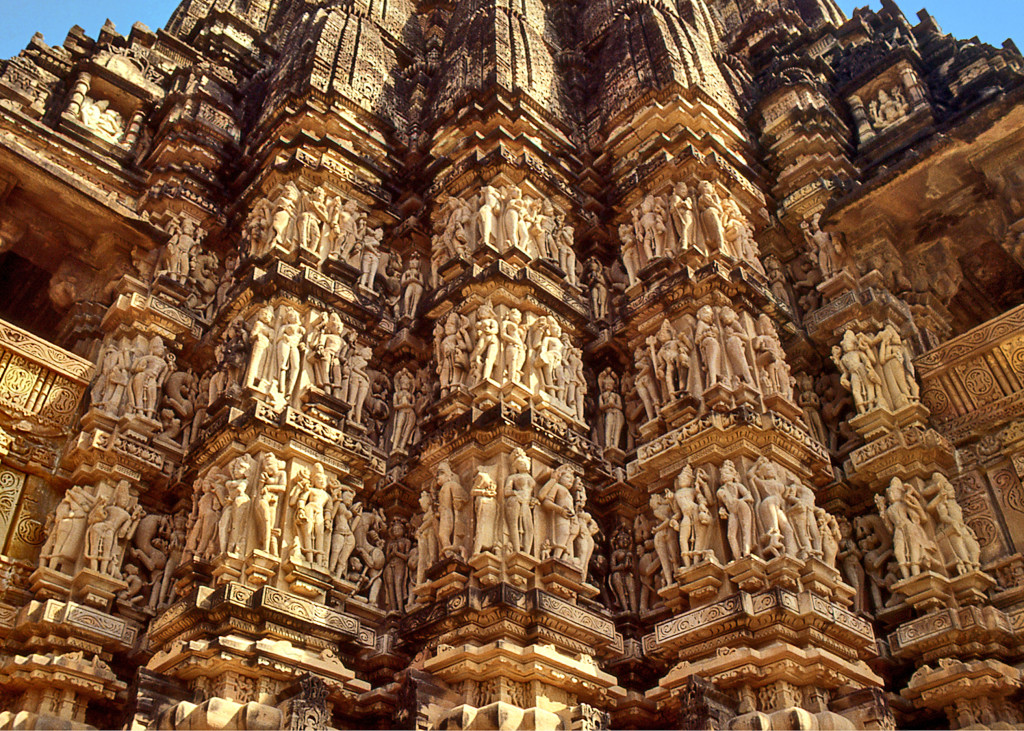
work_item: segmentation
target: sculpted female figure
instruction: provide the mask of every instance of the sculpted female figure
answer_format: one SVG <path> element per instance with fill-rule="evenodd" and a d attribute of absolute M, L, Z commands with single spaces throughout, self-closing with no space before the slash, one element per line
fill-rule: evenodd
<path fill-rule="evenodd" d="M 435 331 L 435 340 L 438 344 L 437 364 L 442 396 L 447 395 L 453 387 L 464 385 L 464 381 L 469 365 L 469 354 L 472 349 L 472 344 L 469 339 L 469 335 L 458 313 L 452 312 L 444 322 L 443 333 Z"/>
<path fill-rule="evenodd" d="M 522 448 L 516 448 L 511 455 L 511 472 L 506 479 L 504 489 L 504 513 L 506 528 L 513 552 L 533 553 L 534 529 L 532 511 L 537 499 L 533 496 L 536 489 L 536 482 L 531 473 L 531 460 Z"/>
<path fill-rule="evenodd" d="M 255 464 L 249 455 L 242 455 L 231 462 L 228 468 L 231 477 L 223 483 L 226 489 L 224 506 L 219 523 L 219 535 L 221 550 L 227 553 L 238 553 L 244 549 L 249 512 L 250 498 L 248 494 L 248 487 L 250 474 Z"/>
<path fill-rule="evenodd" d="M 698 496 L 695 488 L 694 471 L 688 463 L 676 478 L 674 487 L 673 500 L 675 517 L 678 527 L 678 536 L 681 562 L 682 566 L 687 567 L 693 564 L 695 556 L 695 543 L 697 523 L 699 511 Z"/>
<path fill-rule="evenodd" d="M 875 502 L 885 526 L 892 532 L 894 553 L 901 573 L 904 579 L 917 575 L 924 569 L 930 569 L 938 550 L 924 529 L 929 517 L 909 485 L 894 476 L 885 495 L 875 495 Z"/>
<path fill-rule="evenodd" d="M 766 551 L 776 556 L 783 555 L 796 556 L 797 552 L 796 538 L 786 511 L 785 495 L 788 489 L 779 477 L 776 466 L 762 455 L 750 470 L 750 479 L 762 497 L 757 508 L 762 525 L 767 529 L 767 538 Z"/>
<path fill-rule="evenodd" d="M 501 370 L 508 382 L 521 382 L 526 358 L 525 329 L 522 325 L 522 312 L 516 308 L 509 308 L 502 319 L 500 327 L 500 340 L 503 356 L 503 364 Z"/>
<path fill-rule="evenodd" d="M 215 552 L 215 542 L 220 515 L 221 502 L 216 490 L 215 480 L 217 476 L 217 469 L 213 468 L 202 477 L 197 487 L 198 498 L 194 512 L 194 521 L 185 546 L 184 553 L 188 556 L 197 556 L 205 560 Z"/>
<path fill-rule="evenodd" d="M 275 381 L 278 391 L 286 398 L 292 396 L 301 368 L 302 355 L 300 346 L 305 334 L 298 311 L 288 305 L 282 305 L 281 323 L 278 328 L 275 342 L 277 372 Z"/>
<path fill-rule="evenodd" d="M 698 187 L 699 194 L 698 203 L 700 221 L 706 249 L 709 254 L 717 252 L 723 248 L 724 238 L 724 215 L 720 198 L 711 183 L 703 180 Z"/>
<path fill-rule="evenodd" d="M 697 312 L 697 323 L 694 335 L 694 341 L 700 352 L 706 374 L 706 387 L 709 389 L 718 384 L 721 379 L 720 366 L 721 347 L 720 342 L 720 329 L 714 321 L 714 313 L 710 305 L 704 305 Z"/>
<path fill-rule="evenodd" d="M 471 488 L 471 495 L 474 500 L 475 528 L 474 543 L 472 553 L 477 555 L 484 551 L 491 551 L 499 546 L 497 491 L 497 485 L 494 479 L 486 472 L 481 469 L 477 473 Z"/>
<path fill-rule="evenodd" d="M 425 490 L 420 493 L 419 502 L 422 518 L 417 540 L 416 586 L 422 585 L 426 580 L 426 573 L 438 560 L 440 551 L 438 515 L 434 505 L 434 501 L 429 491 Z"/>
<path fill-rule="evenodd" d="M 372 351 L 369 347 L 357 345 L 343 367 L 344 378 L 347 383 L 345 402 L 351 407 L 349 414 L 350 421 L 361 425 L 363 406 L 370 391 L 370 377 L 367 369 L 372 358 Z"/>
<path fill-rule="evenodd" d="M 409 443 L 415 424 L 416 417 L 414 388 L 415 384 L 412 374 L 408 369 L 404 368 L 395 376 L 395 385 L 393 399 L 393 411 L 394 417 L 392 425 L 391 442 L 392 451 L 404 450 Z"/>
<path fill-rule="evenodd" d="M 454 553 L 465 559 L 465 537 L 470 529 L 466 524 L 465 508 L 469 500 L 469 496 L 458 477 L 452 470 L 448 462 L 441 462 L 437 467 L 439 531 L 440 548 L 442 553 Z"/>
<path fill-rule="evenodd" d="M 312 471 L 304 467 L 299 473 L 288 505 L 294 510 L 295 532 L 300 555 L 308 563 L 314 566 L 325 568 L 327 563 L 324 526 L 326 513 L 330 502 L 327 477 L 320 462 L 314 464 Z"/>
<path fill-rule="evenodd" d="M 87 492 L 80 485 L 75 485 L 68 489 L 55 512 L 55 519 L 48 539 L 40 555 L 46 560 L 48 568 L 68 573 L 73 570 L 73 566 L 81 554 L 84 546 L 88 515 L 98 500 Z"/>
<path fill-rule="evenodd" d="M 657 405 L 661 402 L 654 373 L 654 368 L 647 352 L 642 348 L 638 347 L 634 354 L 634 360 L 637 373 L 634 383 L 637 393 L 643 405 L 647 420 L 652 420 L 657 417 Z"/>
<path fill-rule="evenodd" d="M 253 324 L 250 336 L 252 346 L 248 370 L 246 376 L 246 387 L 255 387 L 259 381 L 266 378 L 271 344 L 275 336 L 274 325 L 274 312 L 269 304 L 260 309 Z"/>
<path fill-rule="evenodd" d="M 540 491 L 538 498 L 541 507 L 546 515 L 549 528 L 542 544 L 542 549 L 550 548 L 552 558 L 571 558 L 572 551 L 568 544 L 571 526 L 571 519 L 575 516 L 573 495 L 570 490 L 574 482 L 571 465 L 560 465 L 553 473 L 551 477 Z"/>
<path fill-rule="evenodd" d="M 268 452 L 263 455 L 263 466 L 259 478 L 259 497 L 256 504 L 256 514 L 257 548 L 273 556 L 277 556 L 280 550 L 275 532 L 277 524 L 278 507 L 280 498 L 285 492 L 287 480 L 284 462 L 275 455 Z"/>
<path fill-rule="evenodd" d="M 499 324 L 493 308 L 490 304 L 486 302 L 479 307 L 476 317 L 476 344 L 470 355 L 473 373 L 477 376 L 479 383 L 491 379 L 501 352 L 501 344 L 499 336 Z"/>
<path fill-rule="evenodd" d="M 603 416 L 604 436 L 603 444 L 607 448 L 618 448 L 625 423 L 622 398 L 617 389 L 617 379 L 614 372 L 611 368 L 606 368 L 599 377 L 598 381 L 601 392 L 599 398 L 599 410 Z"/>
<path fill-rule="evenodd" d="M 351 487 L 342 485 L 335 480 L 332 484 L 331 495 L 330 518 L 331 522 L 330 557 L 328 571 L 332 576 L 343 578 L 347 572 L 349 559 L 355 549 L 356 539 L 352 524 L 355 517 L 353 506 L 355 494 Z"/>
<path fill-rule="evenodd" d="M 752 387 L 756 387 L 756 382 L 751 372 L 747 354 L 750 349 L 750 335 L 746 330 L 733 309 L 729 307 L 724 307 L 719 311 L 724 335 L 726 359 L 732 378 L 734 388 L 742 383 Z"/>
<path fill-rule="evenodd" d="M 927 506 L 934 514 L 939 532 L 947 538 L 956 560 L 955 569 L 961 575 L 980 568 L 980 545 L 973 530 L 964 520 L 962 509 L 956 500 L 954 487 L 942 473 L 935 472 L 923 495 L 930 500 Z"/>
<path fill-rule="evenodd" d="M 690 192 L 686 183 L 680 182 L 675 185 L 669 200 L 669 207 L 678 249 L 683 252 L 690 247 L 693 241 L 695 220 L 694 218 L 693 203 L 690 197 Z"/>
<path fill-rule="evenodd" d="M 725 460 L 720 470 L 720 486 L 716 494 L 720 506 L 719 517 L 727 521 L 727 537 L 733 560 L 741 559 L 751 554 L 753 543 L 754 517 L 754 499 L 749 489 L 740 481 L 738 472 L 732 460 Z"/>
<path fill-rule="evenodd" d="M 672 523 L 678 524 L 673 517 L 672 498 L 669 494 L 663 495 L 656 492 L 648 498 L 654 519 L 654 525 L 652 529 L 655 550 L 658 556 L 666 586 L 675 582 L 674 573 L 679 567 L 679 560 L 676 556 L 676 547 L 677 541 Z"/>

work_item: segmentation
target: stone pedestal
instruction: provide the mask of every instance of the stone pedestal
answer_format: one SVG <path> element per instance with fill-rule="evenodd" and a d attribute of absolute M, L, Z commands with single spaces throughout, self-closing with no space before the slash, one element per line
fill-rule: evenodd
<path fill-rule="evenodd" d="M 752 594 L 768 587 L 767 566 L 766 562 L 759 557 L 751 555 L 731 562 L 725 566 L 725 571 L 733 583 L 742 590 Z"/>
<path fill-rule="evenodd" d="M 691 566 L 680 568 L 675 573 L 679 588 L 689 598 L 691 607 L 696 607 L 712 601 L 717 598 L 719 590 L 725 581 L 727 575 L 725 570 L 715 557 L 712 555 Z"/>
<path fill-rule="evenodd" d="M 538 587 L 544 590 L 568 600 L 573 600 L 580 594 L 587 596 L 594 596 L 594 588 L 581 583 L 582 577 L 580 571 L 573 565 L 561 559 L 550 558 L 540 562 L 536 575 Z"/>
<path fill-rule="evenodd" d="M 537 568 L 539 561 L 531 555 L 521 552 L 507 554 L 505 558 L 507 580 L 514 586 L 523 590 L 527 589 L 536 573 Z"/>
<path fill-rule="evenodd" d="M 245 566 L 245 575 L 249 583 L 260 586 L 272 580 L 277 573 L 280 563 L 280 559 L 276 556 L 257 549 L 252 552 Z"/>
<path fill-rule="evenodd" d="M 906 598 L 906 604 L 925 613 L 937 609 L 949 603 L 951 596 L 949 579 L 931 571 L 926 571 L 895 583 L 892 587 L 892 593 L 902 593 Z"/>
<path fill-rule="evenodd" d="M 245 563 L 240 555 L 232 553 L 223 553 L 214 559 L 212 574 L 215 586 L 219 586 L 234 581 L 239 581 L 243 574 L 245 567 Z"/>
<path fill-rule="evenodd" d="M 71 599 L 92 607 L 105 611 L 109 610 L 118 592 L 125 590 L 127 586 L 126 582 L 114 578 L 88 568 L 82 568 L 71 582 Z"/>
<path fill-rule="evenodd" d="M 469 564 L 473 569 L 472 575 L 477 581 L 481 587 L 485 588 L 493 586 L 499 583 L 502 578 L 502 569 L 500 557 L 488 551 L 485 551 L 473 556 L 469 560 Z"/>
<path fill-rule="evenodd" d="M 799 583 L 801 574 L 805 563 L 791 556 L 782 555 L 767 561 L 766 569 L 769 582 L 772 586 L 778 586 L 795 591 L 799 590 Z"/>
<path fill-rule="evenodd" d="M 986 573 L 978 569 L 950 580 L 949 585 L 958 603 L 966 605 L 982 604 L 986 602 L 988 594 L 996 585 L 996 581 Z"/>
<path fill-rule="evenodd" d="M 327 592 L 331 585 L 331 578 L 326 572 L 303 563 L 296 563 L 287 558 L 284 562 L 285 579 L 289 584 L 292 591 L 299 595 L 315 599 L 322 602 L 325 598 Z"/>
<path fill-rule="evenodd" d="M 32 593 L 39 599 L 64 599 L 69 596 L 71 585 L 71 577 L 55 570 L 40 566 L 33 572 L 29 578 Z"/>
<path fill-rule="evenodd" d="M 817 284 L 816 288 L 822 295 L 825 299 L 830 300 L 835 298 L 846 292 L 858 289 L 857 279 L 848 272 L 844 270 Z"/>

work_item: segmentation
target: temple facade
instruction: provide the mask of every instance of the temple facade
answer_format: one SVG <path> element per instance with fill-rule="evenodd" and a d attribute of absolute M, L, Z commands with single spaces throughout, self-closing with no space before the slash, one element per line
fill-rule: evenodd
<path fill-rule="evenodd" d="M 0 62 L 0 729 L 794 729 L 1013 728 L 1024 723 L 1024 59 L 1011 40 L 1000 48 L 948 36 L 925 11 L 909 20 L 891 0 L 848 17 L 830 0 L 182 0 L 164 29 L 103 27 L 95 40 L 76 27 L 55 47 L 36 35 L 18 56 Z"/>

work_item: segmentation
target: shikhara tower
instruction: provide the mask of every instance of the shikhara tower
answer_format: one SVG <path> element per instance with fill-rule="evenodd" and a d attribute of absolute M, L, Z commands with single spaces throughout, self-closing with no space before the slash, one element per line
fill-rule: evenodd
<path fill-rule="evenodd" d="M 1009 40 L 1002 49 L 946 36 L 926 12 L 912 25 L 890 0 L 847 19 L 832 0 L 509 0 L 183 0 L 164 30 L 103 28 L 96 40 L 74 27 L 60 47 L 36 38 L 0 70 L 0 728 L 382 728 L 465 729 L 1005 727 L 1024 724 L 1024 329 L 1024 59 Z"/>

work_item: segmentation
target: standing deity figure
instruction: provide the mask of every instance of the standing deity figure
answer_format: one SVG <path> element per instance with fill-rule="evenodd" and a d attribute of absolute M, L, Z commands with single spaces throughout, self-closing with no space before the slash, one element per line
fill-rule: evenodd
<path fill-rule="evenodd" d="M 821 543 L 822 538 L 818 525 L 818 519 L 816 515 L 815 496 L 813 491 L 796 478 L 791 476 L 786 490 L 787 506 L 786 513 L 791 525 L 796 543 L 799 558 L 804 559 L 811 557 L 822 558 Z"/>
<path fill-rule="evenodd" d="M 581 423 L 585 423 L 585 404 L 587 388 L 587 383 L 584 371 L 581 351 L 570 343 L 568 333 L 564 333 L 562 339 L 565 356 L 563 369 L 564 383 L 562 400 L 575 414 L 576 419 Z"/>
<path fill-rule="evenodd" d="M 592 257 L 586 261 L 582 282 L 590 294 L 591 313 L 593 320 L 600 322 L 607 319 L 610 282 L 602 264 L 596 257 Z"/>
<path fill-rule="evenodd" d="M 358 210 L 358 202 L 354 200 L 348 200 L 341 207 L 335 206 L 335 212 L 331 222 L 333 241 L 331 256 L 336 257 L 343 261 L 348 261 L 357 248 L 363 236 L 365 225 L 365 215 Z"/>
<path fill-rule="evenodd" d="M 343 368 L 343 378 L 345 397 L 345 401 L 350 407 L 349 417 L 350 421 L 356 424 L 362 424 L 362 412 L 365 401 L 370 392 L 370 376 L 367 369 L 373 357 L 372 351 L 369 347 L 356 345 L 353 350 Z"/>
<path fill-rule="evenodd" d="M 796 557 L 798 549 L 793 528 L 786 511 L 786 500 L 787 488 L 780 478 L 777 467 L 767 457 L 761 456 L 749 471 L 749 479 L 761 496 L 757 509 L 761 524 L 766 530 L 764 551 L 775 556 L 785 555 Z"/>
<path fill-rule="evenodd" d="M 937 563 L 938 549 L 927 533 L 928 514 L 912 486 L 895 477 L 891 481 L 885 496 L 875 495 L 875 502 L 880 516 L 892 535 L 893 551 L 904 580 L 930 569 Z"/>
<path fill-rule="evenodd" d="M 337 312 L 322 313 L 307 338 L 307 358 L 312 369 L 312 379 L 315 386 L 330 395 L 336 395 L 335 391 L 339 388 L 342 380 L 342 359 L 348 348 L 344 332 L 344 326 Z"/>
<path fill-rule="evenodd" d="M 154 336 L 148 344 L 145 354 L 136 358 L 132 363 L 131 369 L 132 375 L 128 384 L 128 404 L 132 412 L 155 420 L 162 387 L 170 372 L 170 366 L 173 361 L 173 355 L 167 354 L 161 336 Z"/>
<path fill-rule="evenodd" d="M 230 478 L 224 482 L 225 494 L 219 524 L 219 544 L 223 552 L 237 554 L 244 550 L 250 514 L 249 510 L 251 499 L 248 493 L 249 481 L 255 465 L 254 460 L 248 455 L 242 455 L 232 461 L 228 467 Z"/>
<path fill-rule="evenodd" d="M 698 187 L 698 215 L 705 248 L 708 254 L 713 254 L 722 250 L 725 242 L 724 217 L 721 200 L 712 183 L 703 180 Z"/>
<path fill-rule="evenodd" d="M 465 560 L 466 538 L 470 531 L 471 516 L 467 512 L 470 496 L 463 486 L 458 476 L 452 470 L 448 462 L 441 462 L 437 468 L 439 539 L 440 550 L 443 555 L 454 554 Z"/>
<path fill-rule="evenodd" d="M 344 578 L 352 554 L 356 547 L 356 538 L 353 526 L 356 516 L 354 505 L 355 493 L 351 487 L 335 480 L 331 482 L 330 527 L 330 545 L 328 571 L 333 577 Z"/>
<path fill-rule="evenodd" d="M 41 551 L 41 559 L 46 560 L 46 567 L 70 575 L 85 546 L 85 537 L 88 526 L 88 518 L 92 509 L 97 502 L 97 498 L 86 491 L 82 486 L 75 485 L 68 489 L 55 511 L 52 525 L 48 538 Z"/>
<path fill-rule="evenodd" d="M 434 328 L 435 353 L 442 397 L 447 395 L 454 389 L 463 385 L 470 366 L 469 354 L 474 348 L 468 330 L 469 323 L 457 313 L 452 311 L 444 321 L 443 326 L 439 324 Z"/>
<path fill-rule="evenodd" d="M 169 228 L 170 236 L 164 252 L 163 263 L 161 271 L 176 282 L 184 284 L 190 273 L 193 250 L 198 244 L 197 233 L 198 229 L 192 219 L 183 216 L 172 220 Z"/>
<path fill-rule="evenodd" d="M 500 344 L 503 360 L 500 370 L 505 383 L 513 383 L 522 381 L 527 352 L 525 341 L 526 335 L 526 329 L 522 324 L 522 312 L 516 308 L 508 308 L 503 316 L 500 324 L 499 335 Z"/>
<path fill-rule="evenodd" d="M 536 364 L 540 382 L 540 390 L 559 400 L 564 400 L 558 382 L 558 376 L 562 367 L 564 347 L 561 338 L 561 328 L 555 319 L 551 316 L 546 316 L 537 322 L 542 332 L 536 356 Z"/>
<path fill-rule="evenodd" d="M 499 324 L 493 307 L 488 301 L 478 308 L 476 315 L 476 341 L 474 349 L 470 354 L 471 371 L 477 382 L 483 382 L 491 379 L 501 354 L 501 341 L 499 335 Z"/>
<path fill-rule="evenodd" d="M 909 358 L 902 339 L 892 323 L 888 323 L 871 341 L 878 348 L 878 365 L 881 371 L 882 384 L 888 393 L 891 404 L 894 409 L 899 409 L 918 399 L 919 389 L 915 380 L 908 376 L 908 370 L 905 363 Z"/>
<path fill-rule="evenodd" d="M 383 237 L 383 229 L 367 229 L 360 241 L 359 253 L 360 269 L 361 275 L 356 285 L 366 290 L 373 290 L 381 259 L 381 249 Z"/>
<path fill-rule="evenodd" d="M 693 245 L 695 232 L 695 216 L 689 188 L 685 182 L 678 182 L 669 197 L 668 205 L 677 247 L 679 251 L 685 251 Z"/>
<path fill-rule="evenodd" d="M 246 375 L 246 386 L 252 388 L 257 387 L 261 380 L 266 380 L 273 358 L 272 346 L 276 335 L 274 327 L 274 311 L 270 305 L 266 305 L 259 310 L 250 332 L 251 351 L 248 369 Z"/>
<path fill-rule="evenodd" d="M 720 469 L 720 485 L 715 495 L 720 505 L 719 517 L 726 521 L 726 536 L 733 560 L 738 560 L 751 555 L 754 539 L 754 498 L 748 487 L 740 480 L 738 472 L 732 460 L 725 460 Z"/>
<path fill-rule="evenodd" d="M 720 319 L 724 338 L 726 362 L 728 367 L 734 388 L 738 388 L 741 384 L 756 388 L 757 384 L 752 373 L 748 354 L 752 353 L 751 342 L 751 335 L 744 326 L 735 311 L 730 307 L 722 307 L 720 311 Z"/>
<path fill-rule="evenodd" d="M 205 560 L 216 553 L 217 533 L 221 508 L 221 503 L 216 484 L 218 476 L 216 469 L 212 469 L 200 479 L 195 488 L 193 510 L 190 516 L 191 528 L 184 547 L 184 555 Z"/>
<path fill-rule="evenodd" d="M 785 353 L 770 317 L 766 314 L 761 314 L 758 319 L 757 324 L 758 335 L 754 341 L 755 350 L 759 353 L 758 361 L 762 367 L 762 377 L 766 394 L 777 394 L 788 400 L 792 400 L 794 380 L 790 374 L 789 366 L 785 358 Z M 820 414 L 818 418 L 820 423 Z"/>
<path fill-rule="evenodd" d="M 299 312 L 288 305 L 281 305 L 279 320 L 275 338 L 276 372 L 273 379 L 275 390 L 286 399 L 292 396 L 302 368 L 302 344 L 306 331 L 302 324 Z"/>
<path fill-rule="evenodd" d="M 612 539 L 612 551 L 609 562 L 609 582 L 615 595 L 618 604 L 622 612 L 636 612 L 638 608 L 635 578 L 636 557 L 630 531 L 621 526 Z"/>
<path fill-rule="evenodd" d="M 923 493 L 924 497 L 929 498 L 928 508 L 934 515 L 938 536 L 946 538 L 954 556 L 956 574 L 961 575 L 980 569 L 981 548 L 974 531 L 965 522 L 962 510 L 956 499 L 954 487 L 942 473 L 935 472 Z"/>
<path fill-rule="evenodd" d="M 659 207 L 656 206 L 656 197 L 649 194 L 642 202 L 638 213 L 634 210 L 634 218 L 637 238 L 642 249 L 646 254 L 649 261 L 660 258 L 665 256 L 665 245 L 666 223 Z"/>
<path fill-rule="evenodd" d="M 328 217 L 326 193 L 322 187 L 318 187 L 312 195 L 304 193 L 302 197 L 302 208 L 298 218 L 299 245 L 301 249 L 318 257 L 321 237 L 321 223 L 327 224 Z"/>
<path fill-rule="evenodd" d="M 117 410 L 120 406 L 130 379 L 129 373 L 130 361 L 130 354 L 115 341 L 108 341 L 104 346 L 98 361 L 97 370 L 98 376 L 90 392 L 92 406 L 109 412 Z"/>
<path fill-rule="evenodd" d="M 603 443 L 606 448 L 616 448 L 620 446 L 621 438 L 625 423 L 622 398 L 618 391 L 618 380 L 614 370 L 609 367 L 604 370 L 598 378 L 600 393 L 598 406 L 603 419 Z"/>
<path fill-rule="evenodd" d="M 880 399 L 881 391 L 881 380 L 875 370 L 869 354 L 860 348 L 857 337 L 852 330 L 847 330 L 844 334 L 840 345 L 832 346 L 832 358 L 841 374 L 841 384 L 851 391 L 859 414 L 863 414 L 881 405 Z"/>
<path fill-rule="evenodd" d="M 648 352 L 641 348 L 637 348 L 634 353 L 634 361 L 637 372 L 634 383 L 638 395 L 643 405 L 647 420 L 654 420 L 657 416 L 657 408 L 661 403 L 656 380 L 654 367 Z"/>
<path fill-rule="evenodd" d="M 417 558 L 415 586 L 419 586 L 426 582 L 426 572 L 438 561 L 440 554 L 438 514 L 431 494 L 427 489 L 420 493 L 419 503 L 421 511 L 421 519 L 420 529 L 417 535 Z"/>
<path fill-rule="evenodd" d="M 497 484 L 492 476 L 480 468 L 473 481 L 470 492 L 474 505 L 475 529 L 472 554 L 477 555 L 485 551 L 492 551 L 500 546 L 500 533 L 498 523 L 498 517 Z"/>
<path fill-rule="evenodd" d="M 85 545 L 85 556 L 89 563 L 89 568 L 102 574 L 119 577 L 120 573 L 120 559 L 123 554 L 123 548 L 130 539 L 142 516 L 141 507 L 131 511 L 131 495 L 128 481 L 122 479 L 115 488 L 112 503 L 104 497 L 99 497 L 89 511 Z"/>
<path fill-rule="evenodd" d="M 413 252 L 407 259 L 401 280 L 402 295 L 400 317 L 409 318 L 415 317 L 421 299 L 424 292 L 424 278 L 420 266 L 421 261 L 420 256 L 417 252 Z"/>
<path fill-rule="evenodd" d="M 635 231 L 635 227 L 624 222 L 618 227 L 618 231 L 621 245 L 621 256 L 628 280 L 628 284 L 631 288 L 639 282 L 638 273 L 641 267 L 641 261 Z"/>
<path fill-rule="evenodd" d="M 802 222 L 800 226 L 811 251 L 816 256 L 823 278 L 829 279 L 841 273 L 846 268 L 846 256 L 839 239 L 822 230 L 820 226 L 820 212 L 814 214 L 810 219 Z"/>
<path fill-rule="evenodd" d="M 705 471 L 699 469 L 696 474 L 688 463 L 676 478 L 670 500 L 675 523 L 677 527 L 681 565 L 687 568 L 704 558 L 710 544 L 711 532 L 711 516 L 709 506 L 710 489 Z"/>
<path fill-rule="evenodd" d="M 412 548 L 411 540 L 405 535 L 405 528 L 403 522 L 398 519 L 393 519 L 388 529 L 388 539 L 385 546 L 385 563 L 381 575 L 385 590 L 385 602 L 390 611 L 399 611 L 405 606 L 406 600 L 408 562 Z"/>
<path fill-rule="evenodd" d="M 317 461 L 312 469 L 302 468 L 296 477 L 288 507 L 292 508 L 295 533 L 295 541 L 292 552 L 292 561 L 300 559 L 317 568 L 327 569 L 327 560 L 325 540 L 325 519 L 331 499 L 328 489 L 328 480 L 322 464 Z"/>
<path fill-rule="evenodd" d="M 817 529 L 820 536 L 820 550 L 822 562 L 831 568 L 836 568 L 836 561 L 840 551 L 843 536 L 836 517 L 819 507 L 814 507 L 814 514 L 817 524 Z"/>
<path fill-rule="evenodd" d="M 270 247 L 279 246 L 289 252 L 294 251 L 295 243 L 292 237 L 295 231 L 302 194 L 294 182 L 288 182 L 282 191 L 274 202 L 274 211 L 271 221 L 271 226 L 273 233 L 270 243 Z"/>
<path fill-rule="evenodd" d="M 596 537 L 600 530 L 600 526 L 589 512 L 581 508 L 577 511 L 580 519 L 580 531 L 575 544 L 575 551 L 582 575 L 581 583 L 587 583 L 589 574 L 590 562 L 596 549 Z"/>
<path fill-rule="evenodd" d="M 566 275 L 566 281 L 573 286 L 580 286 L 577 274 L 577 261 L 574 247 L 575 237 L 574 227 L 564 222 L 564 217 L 560 215 L 556 217 L 556 239 L 558 247 L 558 259 L 559 267 Z"/>
<path fill-rule="evenodd" d="M 575 502 L 571 490 L 575 479 L 570 465 L 562 465 L 555 469 L 548 481 L 541 489 L 538 495 L 539 508 L 543 515 L 546 528 L 542 535 L 543 539 L 538 543 L 543 555 L 549 553 L 551 557 L 557 559 L 562 558 L 571 559 L 573 547 L 568 544 L 572 520 L 575 516 Z"/>
<path fill-rule="evenodd" d="M 499 191 L 492 186 L 484 186 L 481 190 L 479 197 L 479 207 L 476 215 L 479 233 L 479 245 L 491 247 L 498 250 L 502 248 L 501 218 L 502 202 Z"/>
<path fill-rule="evenodd" d="M 258 497 L 255 505 L 256 547 L 271 556 L 278 556 L 280 551 L 279 540 L 279 531 L 277 525 L 279 502 L 287 487 L 287 476 L 284 462 L 274 454 L 267 452 L 262 455 L 262 466 L 258 481 Z"/>
<path fill-rule="evenodd" d="M 706 375 L 706 387 L 709 389 L 716 385 L 722 380 L 721 367 L 721 346 L 720 341 L 721 331 L 715 320 L 714 312 L 710 305 L 704 305 L 697 311 L 697 323 L 694 335 L 694 344 L 699 350 Z"/>
<path fill-rule="evenodd" d="M 689 379 L 689 347 L 683 343 L 679 335 L 668 320 L 664 320 L 661 325 L 657 334 L 648 337 L 646 341 L 651 353 L 651 359 L 655 366 L 657 376 L 662 388 L 662 402 L 672 401 L 681 395 Z"/>
<path fill-rule="evenodd" d="M 530 458 L 523 449 L 518 447 L 510 454 L 511 471 L 504 484 L 504 513 L 505 527 L 513 552 L 533 553 L 534 529 L 533 510 L 537 502 L 535 495 L 536 481 L 532 475 Z"/>
<path fill-rule="evenodd" d="M 654 550 L 657 555 L 658 562 L 662 567 L 662 574 L 665 579 L 666 586 L 674 584 L 676 571 L 679 567 L 679 546 L 681 542 L 678 534 L 679 522 L 675 516 L 674 504 L 675 500 L 671 491 L 666 490 L 665 494 L 658 492 L 653 492 L 647 502 L 654 520 L 651 528 L 654 544 Z"/>
<path fill-rule="evenodd" d="M 503 250 L 516 247 L 525 246 L 528 236 L 525 230 L 525 216 L 528 210 L 528 204 L 518 187 L 512 186 L 505 189 L 504 213 L 502 217 L 502 243 L 499 248 Z"/>
<path fill-rule="evenodd" d="M 395 377 L 393 400 L 393 416 L 391 439 L 391 451 L 400 451 L 405 449 L 409 443 L 415 426 L 416 416 L 415 407 L 416 403 L 414 390 L 415 382 L 411 372 L 407 368 L 403 368 Z"/>

